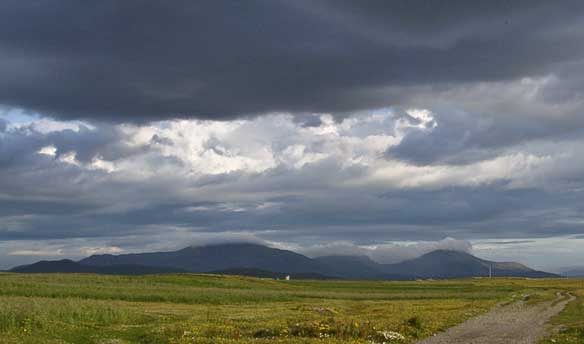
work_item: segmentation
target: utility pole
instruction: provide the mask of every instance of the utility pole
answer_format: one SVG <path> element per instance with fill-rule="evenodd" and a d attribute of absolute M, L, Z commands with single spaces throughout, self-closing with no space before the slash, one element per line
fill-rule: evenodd
<path fill-rule="evenodd" d="M 493 278 L 492 277 L 492 264 L 489 264 L 489 279 Z"/>

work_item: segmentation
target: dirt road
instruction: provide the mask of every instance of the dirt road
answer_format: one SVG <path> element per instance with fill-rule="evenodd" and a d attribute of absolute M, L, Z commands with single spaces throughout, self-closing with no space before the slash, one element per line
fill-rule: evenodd
<path fill-rule="evenodd" d="M 513 343 L 524 344 L 536 343 L 538 339 L 546 334 L 546 323 L 550 318 L 558 313 L 570 302 L 575 298 L 571 296 L 559 295 L 554 302 L 546 302 L 532 306 L 523 301 L 518 302 L 505 306 L 499 306 L 484 315 L 471 319 L 442 333 L 418 342 L 417 344 L 507 344 Z"/>

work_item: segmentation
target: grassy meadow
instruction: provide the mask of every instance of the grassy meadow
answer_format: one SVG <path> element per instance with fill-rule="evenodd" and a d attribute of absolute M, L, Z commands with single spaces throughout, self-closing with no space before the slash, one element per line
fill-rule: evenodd
<path fill-rule="evenodd" d="M 396 282 L 382 281 L 282 281 L 241 277 L 191 274 L 137 276 L 117 276 L 82 274 L 22 274 L 0 273 L 0 343 L 269 343 L 409 343 L 440 331 L 486 311 L 498 303 L 513 301 L 528 295 L 531 303 L 553 298 L 557 291 L 569 291 L 580 297 L 552 322 L 563 329 L 552 337 L 545 339 L 544 343 L 582 343 L 584 331 L 584 280 L 467 279 L 461 280 Z"/>

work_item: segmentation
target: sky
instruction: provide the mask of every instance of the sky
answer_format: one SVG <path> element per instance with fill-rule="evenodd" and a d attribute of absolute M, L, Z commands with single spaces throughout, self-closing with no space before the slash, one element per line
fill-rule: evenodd
<path fill-rule="evenodd" d="M 102 1 L 91 3 L 49 0 L 29 1 L 7 0 L 0 7 L 0 269 L 44 259 L 78 258 L 97 253 L 142 252 L 221 242 L 248 241 L 295 250 L 311 256 L 326 254 L 365 254 L 385 264 L 411 258 L 438 248 L 462 250 L 493 260 L 512 260 L 550 271 L 577 265 L 584 259 L 584 155 L 584 1 L 422 1 L 348 1 L 342 0 L 252 1 Z"/>

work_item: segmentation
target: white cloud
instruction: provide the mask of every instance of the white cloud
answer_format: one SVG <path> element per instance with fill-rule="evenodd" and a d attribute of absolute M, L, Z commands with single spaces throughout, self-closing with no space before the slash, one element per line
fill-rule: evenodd
<path fill-rule="evenodd" d="M 219 122 L 192 120 L 180 120 L 155 123 L 143 126 L 123 125 L 119 127 L 124 136 L 119 137 L 120 142 L 134 152 L 108 161 L 106 154 L 97 154 L 89 162 L 82 162 L 77 157 L 77 152 L 70 150 L 58 155 L 59 161 L 91 170 L 100 170 L 111 173 L 115 172 L 127 180 L 141 180 L 171 174 L 177 177 L 190 179 L 236 172 L 256 174 L 280 167 L 296 169 L 331 158 L 344 168 L 358 166 L 367 168 L 367 174 L 344 182 L 348 186 L 382 186 L 394 188 L 438 188 L 448 186 L 476 186 L 509 179 L 516 185 L 521 185 L 532 175 L 532 171 L 545 164 L 550 157 L 521 152 L 508 152 L 490 159 L 462 165 L 435 165 L 417 166 L 401 161 L 382 158 L 384 153 L 390 147 L 400 142 L 407 126 L 434 129 L 438 124 L 430 111 L 422 109 L 411 109 L 406 112 L 418 122 L 413 124 L 405 124 L 403 117 L 396 116 L 391 110 L 352 117 L 336 123 L 330 115 L 321 115 L 321 127 L 303 127 L 294 122 L 290 115 L 278 114 L 267 116 L 260 119 Z M 60 149 L 52 143 L 41 148 L 37 153 L 56 157 Z"/>
<path fill-rule="evenodd" d="M 316 127 L 303 127 L 295 123 L 291 115 L 277 114 L 251 120 L 240 120 L 228 122 L 218 122 L 194 120 L 183 120 L 160 122 L 144 126 L 124 125 L 120 127 L 125 136 L 123 140 L 127 144 L 134 147 L 142 147 L 141 153 L 116 161 L 112 161 L 109 170 L 124 171 L 137 174 L 142 177 L 155 175 L 157 170 L 164 168 L 158 160 L 151 160 L 156 156 L 175 159 L 183 164 L 183 172 L 193 176 L 216 175 L 240 171 L 246 173 L 259 173 L 281 166 L 300 169 L 305 165 L 329 158 L 334 158 L 345 165 L 358 164 L 369 164 L 380 157 L 389 146 L 397 142 L 394 131 L 393 114 L 388 111 L 383 115 L 377 114 L 348 119 L 339 123 L 335 122 L 330 115 L 321 115 L 322 126 Z M 376 126 L 368 129 L 367 124 L 374 121 Z M 107 161 L 99 160 L 102 164 Z"/>
<path fill-rule="evenodd" d="M 119 254 L 124 252 L 125 251 L 121 248 L 115 246 L 95 247 L 85 247 L 85 246 L 79 248 L 79 253 L 80 253 L 87 256 L 98 254 Z"/>
<path fill-rule="evenodd" d="M 49 257 L 53 257 L 60 256 L 64 255 L 63 250 L 59 249 L 57 250 L 16 250 L 8 252 L 7 255 L 12 256 L 30 256 Z"/>
<path fill-rule="evenodd" d="M 42 147 L 38 152 L 38 154 L 41 154 L 50 156 L 54 157 L 55 155 L 56 157 L 57 149 L 54 145 L 47 145 L 49 146 Z"/>
<path fill-rule="evenodd" d="M 474 187 L 501 181 L 508 181 L 512 182 L 511 186 L 525 186 L 530 181 L 529 177 L 535 174 L 537 169 L 545 165 L 551 157 L 545 156 L 539 156 L 523 153 L 511 153 L 507 155 L 499 156 L 489 160 L 475 162 L 467 165 L 440 165 L 418 166 L 395 160 L 379 161 L 371 168 L 369 174 L 349 182 L 350 185 L 357 186 L 375 185 L 380 186 L 411 189 L 422 188 L 437 189 L 452 186 L 465 186 Z"/>
<path fill-rule="evenodd" d="M 80 166 L 80 164 L 78 160 L 76 158 L 76 152 L 72 151 L 70 151 L 59 155 L 59 160 L 62 162 L 73 165 Z"/>

